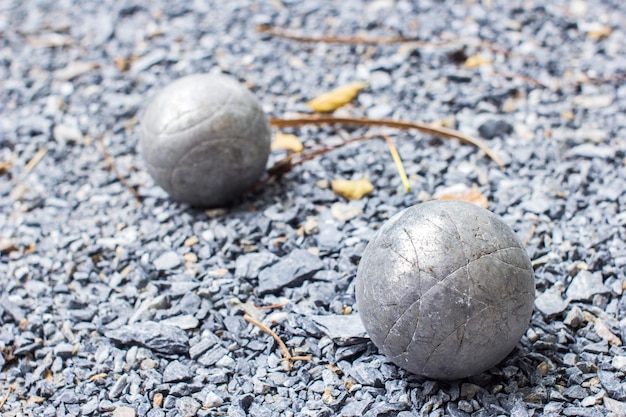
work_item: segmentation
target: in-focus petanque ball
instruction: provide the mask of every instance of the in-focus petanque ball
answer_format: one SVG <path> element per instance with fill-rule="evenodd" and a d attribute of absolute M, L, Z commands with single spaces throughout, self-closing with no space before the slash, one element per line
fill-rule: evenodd
<path fill-rule="evenodd" d="M 472 204 L 456 201 L 432 201 L 407 208 L 389 219 L 379 230 L 365 249 L 358 268 L 356 282 L 356 299 L 362 321 L 373 343 L 397 365 L 413 373 L 435 379 L 458 379 L 481 373 L 500 362 L 512 351 L 527 328 L 533 311 L 535 286 L 533 269 L 527 253 L 512 229 L 493 213 Z"/>
<path fill-rule="evenodd" d="M 148 171 L 157 183 L 175 199 L 196 206 L 208 207 L 228 204 L 256 182 L 264 171 L 270 150 L 271 134 L 267 118 L 259 102 L 251 92 L 237 81 L 225 75 L 213 74 L 195 74 L 177 80 L 158 92 L 148 106 L 142 119 L 139 147 Z"/>

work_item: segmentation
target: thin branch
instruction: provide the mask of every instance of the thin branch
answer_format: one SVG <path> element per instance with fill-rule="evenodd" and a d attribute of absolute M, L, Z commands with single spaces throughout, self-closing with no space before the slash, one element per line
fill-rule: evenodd
<path fill-rule="evenodd" d="M 316 115 L 292 119 L 284 119 L 276 118 L 270 119 L 270 124 L 276 127 L 287 127 L 300 126 L 310 124 L 335 124 L 365 126 L 383 126 L 406 130 L 410 130 L 414 129 L 432 135 L 455 139 L 465 143 L 472 144 L 480 149 L 503 169 L 504 163 L 484 142 L 480 140 L 451 129 L 440 127 L 435 127 L 424 123 L 418 122 L 398 121 L 386 119 L 376 119 L 323 116 Z"/>
<path fill-rule="evenodd" d="M 528 235 L 524 241 L 523 244 L 524 247 L 526 247 L 534 235 L 536 231 L 537 228 L 536 225 L 532 225 L 531 229 Z"/>
<path fill-rule="evenodd" d="M 523 80 L 531 84 L 533 84 L 539 87 L 546 89 L 548 88 L 546 85 L 536 79 L 531 77 L 524 74 L 512 73 L 508 73 L 494 70 L 494 74 L 501 76 L 505 78 L 513 79 L 515 78 Z"/>
<path fill-rule="evenodd" d="M 282 38 L 301 42 L 326 43 L 359 44 L 373 45 L 399 43 L 414 43 L 418 46 L 423 46 L 432 45 L 437 46 L 446 45 L 450 42 L 438 41 L 423 41 L 417 38 L 413 38 L 401 36 L 395 36 L 378 38 L 374 38 L 358 36 L 308 36 L 302 35 L 265 25 L 257 25 L 257 31 L 263 33 Z"/>
<path fill-rule="evenodd" d="M 6 393 L 0 400 L 0 408 L 2 408 L 4 406 L 13 390 L 16 389 L 11 385 L 9 385 Z"/>
<path fill-rule="evenodd" d="M 39 164 L 39 163 L 47 153 L 47 149 L 45 148 L 40 148 L 32 159 L 26 164 L 25 169 L 23 174 L 24 176 L 29 172 L 37 165 Z"/>
<path fill-rule="evenodd" d="M 313 356 L 292 356 L 289 351 L 287 347 L 280 337 L 272 330 L 264 324 L 247 314 L 243 315 L 244 320 L 256 326 L 264 332 L 268 334 L 276 341 L 280 348 L 283 354 L 284 360 L 288 361 L 290 367 L 294 362 L 299 360 L 304 361 L 311 360 Z"/>
<path fill-rule="evenodd" d="M 133 187 L 129 184 L 125 177 L 121 175 L 120 171 L 118 170 L 114 160 L 107 151 L 104 140 L 102 135 L 98 137 L 98 142 L 105 161 L 109 168 L 115 175 L 120 182 L 133 196 L 137 201 L 141 203 L 142 198 L 138 191 Z"/>

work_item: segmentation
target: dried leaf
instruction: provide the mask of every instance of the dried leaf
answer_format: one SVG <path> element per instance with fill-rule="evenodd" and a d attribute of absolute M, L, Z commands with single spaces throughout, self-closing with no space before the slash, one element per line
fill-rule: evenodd
<path fill-rule="evenodd" d="M 459 187 L 453 186 L 439 193 L 435 193 L 435 198 L 441 200 L 456 200 L 471 203 L 483 208 L 487 208 L 488 204 L 487 198 L 486 198 L 477 187 L 469 188 L 463 185 Z"/>
<path fill-rule="evenodd" d="M 479 66 L 490 65 L 492 62 L 492 60 L 483 56 L 479 54 L 475 55 L 473 55 L 468 57 L 465 62 L 465 67 L 466 67 L 470 69 L 481 67 Z"/>
<path fill-rule="evenodd" d="M 334 89 L 315 98 L 307 103 L 311 109 L 317 112 L 331 112 L 345 105 L 355 98 L 359 91 L 366 87 L 369 84 L 362 82 L 355 82 L 350 84 Z"/>
<path fill-rule="evenodd" d="M 334 193 L 343 197 L 349 200 L 356 200 L 361 198 L 366 195 L 370 194 L 374 188 L 367 178 L 365 178 L 358 180 L 332 180 L 332 188 Z"/>
<path fill-rule="evenodd" d="M 606 325 L 605 321 L 601 318 L 597 318 L 594 324 L 594 330 L 598 336 L 605 340 L 610 344 L 616 346 L 621 346 L 622 342 L 620 338 L 613 333 Z"/>
<path fill-rule="evenodd" d="M 299 153 L 304 149 L 303 145 L 300 141 L 296 135 L 290 134 L 284 134 L 281 132 L 277 132 L 275 136 L 274 140 L 271 145 L 271 150 L 286 150 L 294 152 Z"/>

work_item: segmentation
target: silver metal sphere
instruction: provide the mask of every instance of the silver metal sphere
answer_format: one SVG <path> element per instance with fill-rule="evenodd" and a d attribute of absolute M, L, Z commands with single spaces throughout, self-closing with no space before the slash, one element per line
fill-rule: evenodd
<path fill-rule="evenodd" d="M 139 146 L 149 172 L 156 182 L 175 199 L 196 206 L 217 206 L 227 204 L 256 182 L 264 171 L 270 150 L 271 135 L 269 123 L 258 100 L 248 89 L 230 77 L 223 75 L 195 74 L 180 79 L 167 86 L 157 94 L 147 108 L 142 120 Z"/>
<path fill-rule="evenodd" d="M 496 215 L 472 204 L 456 201 L 432 201 L 405 209 L 386 222 L 365 249 L 357 272 L 356 299 L 362 321 L 373 343 L 397 365 L 416 374 L 436 379 L 456 379 L 478 374 L 497 364 L 511 352 L 527 329 L 533 311 L 535 286 L 533 269 L 526 251 L 513 231 Z"/>

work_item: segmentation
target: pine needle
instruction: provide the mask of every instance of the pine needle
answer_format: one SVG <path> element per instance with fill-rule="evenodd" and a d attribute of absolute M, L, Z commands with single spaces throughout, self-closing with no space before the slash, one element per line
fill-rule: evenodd
<path fill-rule="evenodd" d="M 406 191 L 406 192 L 410 192 L 411 188 L 401 159 L 396 147 L 391 139 L 388 135 L 383 135 L 388 146 L 393 160 L 396 166 L 396 168 Z"/>

